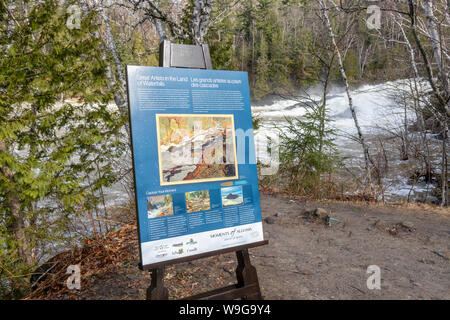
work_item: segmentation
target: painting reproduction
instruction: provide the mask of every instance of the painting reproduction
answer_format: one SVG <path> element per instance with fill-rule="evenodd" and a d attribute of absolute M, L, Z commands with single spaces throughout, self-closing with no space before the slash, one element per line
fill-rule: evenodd
<path fill-rule="evenodd" d="M 172 216 L 174 213 L 173 208 L 172 195 L 161 195 L 159 196 L 155 196 L 147 197 L 147 209 L 148 219 L 152 218 L 168 216 Z"/>
<path fill-rule="evenodd" d="M 187 212 L 190 213 L 199 211 L 210 210 L 210 201 L 209 190 L 202 190 L 200 191 L 186 192 L 185 197 L 186 195 L 186 200 Z"/>
<path fill-rule="evenodd" d="M 235 186 L 231 187 L 221 188 L 222 206 L 225 207 L 243 204 L 243 191 L 241 186 Z"/>
<path fill-rule="evenodd" d="M 156 114 L 160 181 L 160 185 L 168 185 L 225 180 L 238 179 L 238 174 L 234 121 L 233 115 L 163 114 Z"/>

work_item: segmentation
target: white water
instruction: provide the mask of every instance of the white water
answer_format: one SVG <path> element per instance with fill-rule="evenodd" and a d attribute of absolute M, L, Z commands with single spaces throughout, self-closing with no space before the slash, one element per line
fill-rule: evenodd
<path fill-rule="evenodd" d="M 364 135 L 369 138 L 377 136 L 385 136 L 388 130 L 397 131 L 404 121 L 405 115 L 411 123 L 416 119 L 413 110 L 405 110 L 403 105 L 396 102 L 395 96 L 402 92 L 409 92 L 408 80 L 399 80 L 373 85 L 364 85 L 350 92 L 360 126 Z M 350 161 L 345 162 L 347 166 L 355 169 L 362 164 L 363 155 L 361 146 L 353 139 L 357 134 L 355 123 L 352 117 L 345 88 L 332 88 L 327 97 L 327 115 L 332 120 L 331 125 L 336 130 L 337 136 L 335 141 L 340 155 L 350 157 Z M 255 133 L 257 144 L 257 149 L 261 150 L 262 144 L 258 139 L 262 134 L 272 137 L 276 136 L 276 130 L 273 126 L 283 127 L 285 117 L 291 118 L 302 117 L 305 113 L 305 104 L 314 101 L 319 102 L 321 98 L 321 93 L 311 90 L 298 99 L 276 99 L 270 104 L 251 107 L 253 115 L 262 119 L 260 127 Z M 384 179 L 385 187 L 385 196 L 389 199 L 405 199 L 408 195 L 412 196 L 428 192 L 433 186 L 419 183 L 413 187 L 407 184 L 407 173 L 391 170 L 390 176 Z M 388 148 L 393 146 L 386 146 L 392 166 L 398 166 L 402 164 L 398 156 L 399 151 L 394 149 L 390 150 Z"/>
<path fill-rule="evenodd" d="M 392 82 L 386 82 L 381 84 L 371 85 L 365 85 L 355 90 L 350 91 L 360 125 L 366 133 L 372 132 L 380 123 L 385 125 L 395 126 L 399 124 L 405 110 L 395 102 L 393 96 L 396 92 L 407 89 L 407 82 L 402 80 Z M 301 117 L 306 112 L 300 103 L 307 103 L 312 100 L 317 101 L 321 101 L 321 96 L 317 94 L 305 94 L 303 98 L 294 100 L 290 99 L 280 99 L 269 105 L 258 106 L 252 107 L 252 114 L 261 117 L 265 120 L 281 121 L 286 117 Z M 354 121 L 351 115 L 347 96 L 343 87 L 341 88 L 334 88 L 327 94 L 327 101 L 328 115 L 333 121 L 333 127 L 350 134 L 355 134 L 356 132 Z M 409 112 L 408 117 L 414 117 L 413 113 Z"/>

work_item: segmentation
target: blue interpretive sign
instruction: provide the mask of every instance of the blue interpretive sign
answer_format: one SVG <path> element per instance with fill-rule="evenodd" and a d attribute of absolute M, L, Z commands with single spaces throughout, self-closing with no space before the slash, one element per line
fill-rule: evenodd
<path fill-rule="evenodd" d="M 245 245 L 263 240 L 255 151 L 247 73 L 230 71 L 127 66 L 128 91 L 137 212 L 139 230 L 141 262 L 143 266 L 150 265 L 213 251 Z"/>

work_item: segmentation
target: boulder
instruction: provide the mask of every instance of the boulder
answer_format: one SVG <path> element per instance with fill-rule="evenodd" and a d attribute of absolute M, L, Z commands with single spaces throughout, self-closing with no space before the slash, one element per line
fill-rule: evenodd
<path fill-rule="evenodd" d="M 271 216 L 267 217 L 263 220 L 268 224 L 274 224 L 276 220 L 275 217 Z"/>
<path fill-rule="evenodd" d="M 329 216 L 328 216 L 327 220 L 328 226 L 332 227 L 333 226 L 338 224 L 342 221 L 335 217 Z"/>
<path fill-rule="evenodd" d="M 328 212 L 325 209 L 321 208 L 316 208 L 313 212 L 313 216 L 318 219 L 323 220 L 327 220 L 329 215 L 328 216 Z"/>
<path fill-rule="evenodd" d="M 408 221 L 404 221 L 400 224 L 404 227 L 410 229 L 414 229 L 414 224 L 412 222 Z"/>
<path fill-rule="evenodd" d="M 321 208 L 316 208 L 316 209 L 304 211 L 304 217 L 307 218 L 316 220 L 320 220 L 326 223 L 328 222 L 328 218 L 329 214 L 328 213 L 325 209 Z"/>

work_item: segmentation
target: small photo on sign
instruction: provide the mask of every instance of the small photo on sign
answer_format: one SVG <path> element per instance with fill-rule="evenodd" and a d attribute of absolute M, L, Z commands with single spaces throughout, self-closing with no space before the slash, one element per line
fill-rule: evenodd
<path fill-rule="evenodd" d="M 147 197 L 147 210 L 148 218 L 154 218 L 158 217 L 171 216 L 174 214 L 172 198 L 172 195 L 162 195 L 160 196 L 155 196 Z"/>
<path fill-rule="evenodd" d="M 186 192 L 185 197 L 186 195 L 186 200 L 187 212 L 190 213 L 200 211 L 210 210 L 211 209 L 210 202 L 209 190 L 202 190 L 200 191 Z"/>
<path fill-rule="evenodd" d="M 209 190 L 200 190 L 202 191 L 198 191 L 186 192 L 186 203 L 187 211 L 188 213 L 207 210 L 211 209 L 211 202 L 209 198 Z"/>
<path fill-rule="evenodd" d="M 243 193 L 242 186 L 232 186 L 234 187 L 230 187 L 222 188 L 221 190 L 222 206 L 225 207 L 237 205 L 239 205 L 243 203 Z"/>
<path fill-rule="evenodd" d="M 208 114 L 156 114 L 158 150 L 160 182 L 161 185 L 168 185 L 238 179 L 238 174 L 234 120 L 234 116 L 221 114 L 214 115 Z"/>

